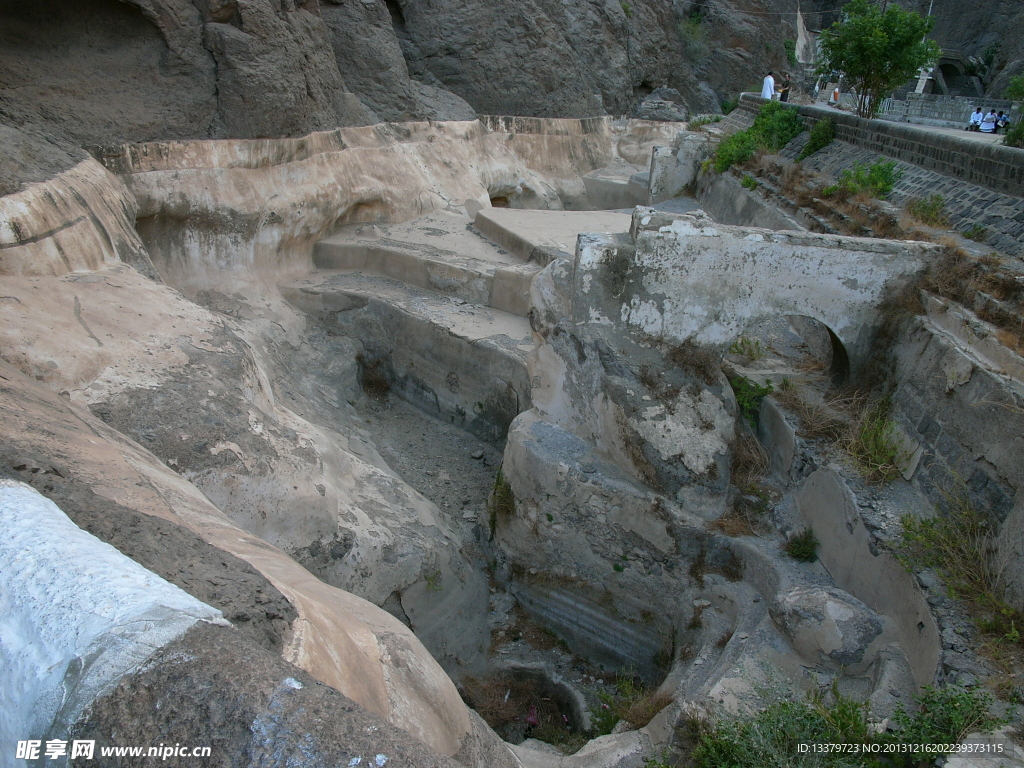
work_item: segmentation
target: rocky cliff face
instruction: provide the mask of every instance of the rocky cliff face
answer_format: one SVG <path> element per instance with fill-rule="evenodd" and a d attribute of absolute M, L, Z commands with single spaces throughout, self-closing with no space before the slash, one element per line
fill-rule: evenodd
<path fill-rule="evenodd" d="M 49 0 L 28 4 L 3 1 L 0 11 L 0 123 L 80 147 L 162 139 L 299 136 L 320 129 L 412 119 L 470 119 L 478 113 L 571 117 L 630 113 L 644 96 L 664 85 L 679 91 L 689 111 L 717 112 L 721 99 L 758 82 L 764 68 L 784 66 L 783 39 L 796 38 L 796 11 L 803 0 L 772 0 L 767 10 L 747 0 L 524 0 L 520 2 L 472 0 L 88 0 L 74 3 Z"/>

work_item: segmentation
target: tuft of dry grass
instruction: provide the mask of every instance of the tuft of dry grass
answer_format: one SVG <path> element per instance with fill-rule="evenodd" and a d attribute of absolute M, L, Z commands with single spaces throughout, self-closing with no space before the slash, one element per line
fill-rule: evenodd
<path fill-rule="evenodd" d="M 718 383 L 721 366 L 721 354 L 711 347 L 702 346 L 688 339 L 684 342 L 672 346 L 665 350 L 665 355 L 669 362 L 678 367 L 692 372 L 710 386 Z"/>
<path fill-rule="evenodd" d="M 660 712 L 674 700 L 669 692 L 648 691 L 641 694 L 627 703 L 619 709 L 621 719 L 625 720 L 637 729 L 644 727 Z"/>
<path fill-rule="evenodd" d="M 781 390 L 774 395 L 778 402 L 797 415 L 800 423 L 798 434 L 808 439 L 823 439 L 833 443 L 841 441 L 850 429 L 850 412 L 855 410 L 858 403 L 862 396 L 856 394 L 835 395 L 821 401 L 810 402 L 802 396 L 796 388 Z"/>
<path fill-rule="evenodd" d="M 731 473 L 733 484 L 741 488 L 757 483 L 765 477 L 770 470 L 770 456 L 758 440 L 751 434 L 744 429 L 733 444 Z"/>

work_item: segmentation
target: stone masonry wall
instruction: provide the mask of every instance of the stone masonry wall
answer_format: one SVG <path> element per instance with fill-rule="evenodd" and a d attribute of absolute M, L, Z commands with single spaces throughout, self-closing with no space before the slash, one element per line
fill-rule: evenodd
<path fill-rule="evenodd" d="M 791 105 L 810 125 L 827 117 L 835 123 L 837 139 L 861 148 L 997 192 L 1017 197 L 1024 197 L 1024 150 L 992 144 L 981 144 L 966 138 L 938 134 L 907 124 L 865 119 L 832 110 L 816 107 Z M 765 100 L 754 94 L 744 93 L 736 110 L 756 114 Z"/>
<path fill-rule="evenodd" d="M 937 194 L 945 198 L 944 212 L 953 227 L 962 232 L 975 225 L 984 226 L 987 231 L 986 244 L 1003 253 L 1013 256 L 1024 256 L 1024 198 L 1001 193 L 905 162 L 898 162 L 898 168 L 904 172 L 887 199 L 900 206 L 913 198 L 923 198 Z M 803 161 L 804 167 L 837 178 L 844 169 L 852 168 L 856 163 L 868 165 L 880 159 L 888 159 L 877 152 L 840 141 L 835 141 Z M 794 161 L 808 137 L 805 132 L 779 154 Z"/>

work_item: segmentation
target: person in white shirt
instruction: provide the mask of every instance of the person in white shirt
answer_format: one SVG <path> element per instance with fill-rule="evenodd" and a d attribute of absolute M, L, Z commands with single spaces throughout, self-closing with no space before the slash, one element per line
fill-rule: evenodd
<path fill-rule="evenodd" d="M 761 97 L 765 99 L 773 99 L 775 92 L 775 83 L 773 75 L 773 72 L 769 71 L 767 75 L 764 79 L 761 93 Z"/>
<path fill-rule="evenodd" d="M 980 127 L 980 132 L 990 133 L 994 133 L 996 127 L 997 117 L 994 110 L 990 110 L 984 117 Z"/>
<path fill-rule="evenodd" d="M 965 130 L 972 131 L 978 131 L 982 123 L 984 114 L 980 106 L 976 108 L 975 112 L 971 114 L 968 125 Z"/>

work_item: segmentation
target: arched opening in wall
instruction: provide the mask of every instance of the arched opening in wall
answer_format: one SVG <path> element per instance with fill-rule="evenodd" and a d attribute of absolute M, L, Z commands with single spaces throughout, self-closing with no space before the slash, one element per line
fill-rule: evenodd
<path fill-rule="evenodd" d="M 786 319 L 793 331 L 803 343 L 805 350 L 805 357 L 817 364 L 828 379 L 830 385 L 834 387 L 840 386 L 848 380 L 850 372 L 850 360 L 845 346 L 832 329 L 818 320 L 805 316 L 787 316 Z"/>
<path fill-rule="evenodd" d="M 847 382 L 851 371 L 849 355 L 843 343 L 828 325 L 808 316 L 788 315 L 765 320 L 747 327 L 731 344 L 726 358 L 743 376 L 759 382 L 767 377 L 780 381 L 786 378 L 818 378 L 826 387 L 838 387 Z"/>

